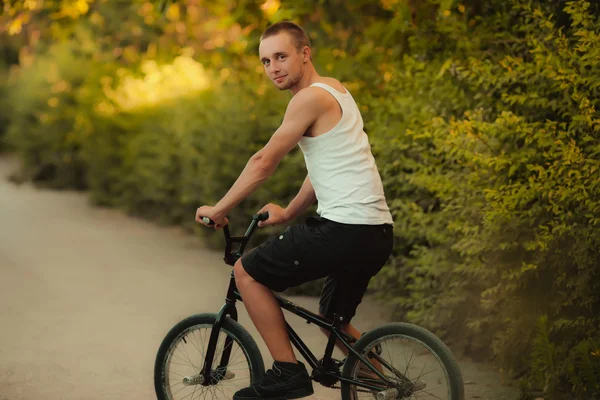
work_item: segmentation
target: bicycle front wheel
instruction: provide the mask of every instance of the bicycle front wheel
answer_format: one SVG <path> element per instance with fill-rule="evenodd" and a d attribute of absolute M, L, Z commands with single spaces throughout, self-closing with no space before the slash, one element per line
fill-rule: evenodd
<path fill-rule="evenodd" d="M 231 399 L 236 391 L 249 386 L 260 378 L 264 372 L 264 363 L 258 347 L 252 337 L 240 324 L 228 317 L 223 321 L 216 347 L 212 364 L 211 381 L 210 385 L 203 385 L 203 366 L 212 328 L 216 320 L 216 314 L 198 314 L 190 317 L 180 322 L 171 329 L 162 342 L 157 355 L 154 372 L 154 384 L 158 400 L 206 399 Z M 224 365 L 223 360 L 228 361 Z"/>
<path fill-rule="evenodd" d="M 409 399 L 464 400 L 464 388 L 462 375 L 455 359 L 448 347 L 430 331 L 416 325 L 404 323 L 392 323 L 377 328 L 364 335 L 355 343 L 355 349 L 362 357 L 367 357 L 374 367 L 386 377 L 384 381 L 351 353 L 345 362 L 342 375 L 346 378 L 360 381 L 370 385 L 370 388 L 364 388 L 354 384 L 342 383 L 342 400 L 372 399 Z"/>

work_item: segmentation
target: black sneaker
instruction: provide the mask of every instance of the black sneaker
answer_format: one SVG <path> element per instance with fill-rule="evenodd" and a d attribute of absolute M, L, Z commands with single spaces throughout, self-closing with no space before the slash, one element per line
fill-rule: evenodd
<path fill-rule="evenodd" d="M 232 400 L 257 400 L 261 399 L 278 400 L 296 399 L 312 395 L 314 392 L 311 380 L 304 364 L 298 361 L 298 364 L 275 361 L 272 368 L 266 372 L 264 376 L 256 383 L 235 393 Z"/>

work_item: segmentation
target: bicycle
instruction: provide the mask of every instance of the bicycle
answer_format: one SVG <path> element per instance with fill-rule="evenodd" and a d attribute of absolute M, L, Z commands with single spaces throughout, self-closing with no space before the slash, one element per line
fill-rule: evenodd
<path fill-rule="evenodd" d="M 379 400 L 432 397 L 437 399 L 464 400 L 464 388 L 461 372 L 451 352 L 445 344 L 432 333 L 421 327 L 406 323 L 391 323 L 380 326 L 364 334 L 357 340 L 339 328 L 344 320 L 335 314 L 332 322 L 277 295 L 279 306 L 310 323 L 330 331 L 323 358 L 318 359 L 286 321 L 286 327 L 293 345 L 312 368 L 311 379 L 327 387 L 341 389 L 342 400 L 357 399 L 363 396 Z M 236 391 L 258 381 L 264 373 L 264 363 L 259 349 L 253 338 L 238 322 L 236 302 L 242 300 L 236 287 L 234 275 L 232 271 L 224 305 L 217 314 L 209 313 L 193 315 L 177 323 L 167 334 L 160 345 L 155 362 L 154 375 L 155 391 L 159 400 L 210 398 L 232 398 Z M 268 218 L 268 213 L 254 215 L 244 236 L 231 237 L 228 226 L 223 227 L 226 244 L 224 262 L 232 267 L 241 256 L 258 223 Z M 346 360 L 337 360 L 332 357 L 336 339 L 350 352 Z M 409 361 L 401 365 L 394 365 L 393 355 L 397 353 L 403 353 L 405 361 L 409 353 Z M 426 368 L 430 359 L 441 365 L 441 371 Z M 231 250 L 234 244 L 240 245 L 236 250 Z"/>

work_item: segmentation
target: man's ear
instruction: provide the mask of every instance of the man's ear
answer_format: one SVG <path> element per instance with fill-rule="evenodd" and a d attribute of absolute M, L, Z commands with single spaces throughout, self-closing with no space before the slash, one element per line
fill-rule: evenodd
<path fill-rule="evenodd" d="M 303 54 L 303 60 L 305 63 L 311 60 L 311 51 L 310 47 L 306 46 L 305 45 L 302 52 Z"/>

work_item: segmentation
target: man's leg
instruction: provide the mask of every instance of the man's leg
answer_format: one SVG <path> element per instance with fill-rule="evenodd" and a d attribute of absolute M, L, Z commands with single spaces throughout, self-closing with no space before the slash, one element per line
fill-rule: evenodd
<path fill-rule="evenodd" d="M 253 322 L 266 344 L 274 360 L 284 362 L 297 363 L 286 328 L 283 312 L 279 306 L 273 293 L 270 289 L 256 281 L 246 272 L 242 265 L 241 259 L 239 259 L 234 266 L 234 272 L 237 287 L 242 297 L 245 306 Z"/>
<path fill-rule="evenodd" d="M 341 325 L 341 329 L 353 337 L 358 340 L 361 336 L 361 333 L 353 325 L 349 323 L 350 324 Z M 369 358 L 370 361 L 376 369 L 383 373 L 383 368 L 380 362 L 373 358 Z M 336 342 L 336 346 L 342 351 L 345 356 L 348 356 L 349 350 L 343 345 L 339 339 Z M 330 333 L 328 330 L 321 328 L 321 330 L 328 338 Z M 366 367 L 361 364 L 361 368 L 366 369 Z M 323 314 L 319 313 L 319 315 L 323 317 Z"/>
<path fill-rule="evenodd" d="M 273 366 L 257 381 L 235 393 L 232 400 L 293 399 L 309 396 L 314 393 L 312 382 L 305 365 L 295 357 L 289 338 L 283 313 L 272 290 L 281 290 L 301 280 L 306 271 L 298 265 L 305 260 L 302 255 L 314 248 L 310 231 L 304 225 L 290 226 L 278 236 L 270 238 L 238 260 L 234 266 L 234 275 L 239 292 L 250 317 L 266 344 L 274 360 Z"/>
<path fill-rule="evenodd" d="M 347 319 L 353 317 L 357 307 L 361 300 L 363 295 L 366 290 L 370 277 L 365 277 L 346 274 L 338 274 L 327 277 L 323 285 L 319 306 L 319 315 L 331 321 L 335 313 L 342 315 Z M 350 323 L 341 324 L 341 329 L 353 337 L 358 340 L 362 334 Z M 336 346 L 347 356 L 349 352 L 347 348 L 337 339 Z M 322 332 L 329 337 L 330 332 L 328 330 L 321 328 Z"/>
<path fill-rule="evenodd" d="M 353 337 L 358 340 L 360 338 L 361 334 L 351 323 L 347 324 L 341 325 L 341 329 Z M 336 346 L 347 356 L 349 352 L 347 348 L 341 343 L 339 339 L 336 342 Z M 328 337 L 331 332 L 321 327 L 321 331 Z M 323 318 L 325 316 L 321 313 L 318 314 Z"/>

